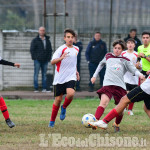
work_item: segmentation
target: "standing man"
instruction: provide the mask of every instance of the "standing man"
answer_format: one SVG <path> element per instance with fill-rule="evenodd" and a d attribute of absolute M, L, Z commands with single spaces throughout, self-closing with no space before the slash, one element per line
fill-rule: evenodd
<path fill-rule="evenodd" d="M 101 34 L 100 32 L 96 32 L 94 35 L 94 36 L 93 40 L 89 43 L 85 53 L 87 62 L 88 62 L 89 67 L 90 79 L 92 78 L 94 73 L 96 71 L 96 67 L 97 68 L 99 63 L 104 57 L 107 52 L 106 42 L 105 44 L 105 42 L 101 40 Z M 106 68 L 105 67 L 99 72 L 100 82 L 100 87 L 104 86 L 103 85 L 104 76 Z M 94 91 L 94 84 L 91 83 L 91 80 L 89 83 L 89 91 L 92 92 Z"/>
<path fill-rule="evenodd" d="M 135 40 L 135 46 L 134 50 L 137 51 L 138 47 L 141 45 L 142 45 L 140 40 L 137 38 L 136 33 L 137 35 L 137 30 L 135 29 L 131 29 L 128 35 L 129 36 L 125 38 L 124 41 L 127 42 L 127 40 L 131 38 Z"/>
<path fill-rule="evenodd" d="M 81 58 L 81 54 L 83 47 L 82 42 L 78 41 L 77 40 L 77 33 L 74 38 L 73 45 L 77 46 L 79 48 L 79 52 L 77 56 L 77 70 L 79 73 L 80 75 L 80 66 Z M 76 84 L 76 91 L 81 91 L 80 86 L 80 81 L 77 81 Z"/>
<path fill-rule="evenodd" d="M 145 73 L 150 70 L 150 32 L 144 31 L 142 34 L 142 39 L 143 45 L 139 46 L 138 49 L 138 57 L 141 58 L 142 62 L 142 72 L 146 77 L 149 76 Z"/>
<path fill-rule="evenodd" d="M 38 77 L 40 69 L 41 69 L 42 77 L 42 92 L 46 92 L 47 87 L 46 82 L 46 75 L 48 64 L 49 60 L 50 61 L 52 53 L 51 43 L 49 39 L 51 37 L 47 36 L 46 36 L 45 32 L 45 28 L 44 27 L 40 27 L 39 29 L 39 33 L 36 38 L 35 38 L 32 40 L 30 49 L 32 60 L 34 60 L 34 92 L 39 92 Z"/>

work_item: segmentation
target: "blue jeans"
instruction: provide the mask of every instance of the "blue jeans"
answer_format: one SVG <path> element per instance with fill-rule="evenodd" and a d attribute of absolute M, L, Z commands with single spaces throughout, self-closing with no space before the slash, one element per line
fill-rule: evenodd
<path fill-rule="evenodd" d="M 94 87 L 94 84 L 91 83 L 91 79 L 93 76 L 93 75 L 95 72 L 99 64 L 91 63 L 89 63 L 89 66 L 90 78 L 89 86 L 92 87 Z M 99 73 L 100 81 L 100 86 L 103 86 L 103 82 L 106 68 L 105 65 Z"/>
<path fill-rule="evenodd" d="M 41 69 L 42 79 L 42 89 L 47 89 L 46 80 L 46 74 L 48 65 L 48 61 L 46 62 L 41 62 L 37 60 L 34 60 L 34 89 L 37 90 L 38 90 L 38 86 L 39 88 L 38 83 L 38 77 L 40 69 Z"/>

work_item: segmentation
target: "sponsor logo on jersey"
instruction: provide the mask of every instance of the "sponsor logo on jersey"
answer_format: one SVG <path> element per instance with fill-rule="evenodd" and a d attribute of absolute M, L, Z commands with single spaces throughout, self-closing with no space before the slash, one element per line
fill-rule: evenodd
<path fill-rule="evenodd" d="M 110 67 L 114 70 L 118 70 L 116 71 L 120 70 L 121 66 L 122 65 L 116 64 L 114 65 L 113 65 Z"/>

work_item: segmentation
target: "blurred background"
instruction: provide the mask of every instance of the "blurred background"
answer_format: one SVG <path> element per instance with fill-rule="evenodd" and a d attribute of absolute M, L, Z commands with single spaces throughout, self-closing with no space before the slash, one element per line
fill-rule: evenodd
<path fill-rule="evenodd" d="M 32 89 L 33 85 L 33 61 L 31 60 L 30 49 L 30 44 L 32 40 L 37 34 L 39 26 L 45 26 L 47 34 L 50 36 L 50 40 L 54 51 L 61 45 L 64 43 L 63 38 L 63 32 L 65 28 L 71 28 L 75 30 L 78 34 L 78 38 L 83 44 L 83 50 L 81 54 L 81 89 L 86 91 L 88 87 L 89 75 L 88 65 L 85 58 L 85 52 L 88 44 L 93 38 L 94 32 L 98 31 L 101 32 L 102 40 L 106 42 L 108 51 L 112 51 L 112 42 L 117 39 L 124 39 L 128 34 L 131 28 L 137 28 L 137 36 L 141 39 L 141 33 L 145 30 L 150 30 L 150 0 L 12 0 L 0 0 L 0 30 L 1 28 L 0 37 L 0 55 L 4 59 L 11 61 L 20 63 L 22 68 L 18 69 L 11 68 L 8 66 L 0 66 L 0 89 Z M 49 64 L 48 74 L 53 74 L 53 67 Z M 97 81 L 96 88 L 99 88 L 99 81 Z M 39 76 L 39 82 L 41 82 L 41 76 Z"/>
<path fill-rule="evenodd" d="M 150 24 L 150 0 L 14 0 L 13 1 L 9 0 L 0 0 L 0 29 L 11 30 L 26 31 L 27 29 L 31 29 L 36 30 L 43 24 L 44 18 L 43 19 L 44 9 L 44 1 L 46 1 L 46 10 L 47 14 L 53 14 L 55 9 L 57 13 L 62 13 L 67 12 L 69 16 L 65 17 L 61 16 L 57 16 L 56 23 L 57 21 L 56 28 L 57 33 L 62 33 L 65 26 L 76 30 L 80 33 L 92 33 L 96 30 L 100 30 L 103 33 L 109 33 L 110 25 L 110 17 L 112 17 L 112 21 L 111 23 L 112 29 L 112 33 L 128 33 L 130 28 L 136 28 L 140 34 L 144 30 L 150 28 L 149 24 Z M 46 26 L 47 32 L 53 33 L 54 29 L 54 17 L 49 15 L 46 19 Z M 55 6 L 55 1 L 56 1 L 56 9 Z M 112 13 L 111 11 L 112 8 Z M 66 24 L 65 22 L 66 19 Z"/>

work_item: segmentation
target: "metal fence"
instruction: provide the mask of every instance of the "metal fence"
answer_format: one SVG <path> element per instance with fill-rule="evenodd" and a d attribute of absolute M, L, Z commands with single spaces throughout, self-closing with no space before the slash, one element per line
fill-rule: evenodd
<path fill-rule="evenodd" d="M 45 24 L 46 30 L 51 37 L 52 46 L 54 50 L 63 43 L 63 32 L 65 28 L 71 28 L 75 30 L 78 34 L 80 39 L 83 44 L 83 51 L 81 55 L 81 88 L 87 89 L 88 85 L 89 75 L 88 69 L 88 65 L 85 59 L 85 51 L 87 46 L 89 42 L 92 38 L 95 31 L 101 31 L 103 40 L 107 43 L 108 50 L 110 50 L 110 45 L 112 41 L 118 38 L 124 38 L 128 33 L 131 28 L 136 28 L 139 35 L 144 30 L 150 30 L 150 0 L 13 0 L 11 3 L 10 0 L 0 0 L 0 29 L 5 30 L 17 30 L 23 32 L 23 33 L 2 34 L 3 42 L 2 48 L 0 49 L 3 53 L 2 57 L 5 59 L 20 61 L 25 68 L 22 68 L 17 77 L 15 73 L 13 74 L 14 78 L 12 81 L 11 77 L 13 77 L 9 73 L 10 79 L 5 78 L 3 84 L 0 80 L 0 86 L 6 88 L 18 86 L 32 86 L 33 74 L 33 62 L 32 62 L 29 50 L 31 40 L 36 35 L 35 33 L 31 34 L 25 32 L 32 32 L 36 30 L 41 26 Z M 4 76 L 10 71 L 9 67 L 5 69 L 4 74 L 0 73 Z M 49 66 L 49 72 L 52 73 L 52 66 Z M 26 81 L 22 82 L 23 77 Z M 25 65 L 29 62 L 29 66 Z M 44 7 L 44 1 L 46 5 Z M 0 70 L 4 70 L 1 67 Z M 21 72 L 22 76 L 19 76 Z M 19 77 L 20 81 L 17 81 Z M 54 34 L 56 31 L 56 36 Z M 64 14 L 68 14 L 67 16 Z"/>
<path fill-rule="evenodd" d="M 0 29 L 14 29 L 22 31 L 28 29 L 33 29 L 37 30 L 39 26 L 44 25 L 44 1 L 46 1 L 46 13 L 52 15 L 47 17 L 46 18 L 46 25 L 47 31 L 52 33 L 54 30 L 54 14 L 55 10 L 58 15 L 56 18 L 56 33 L 62 33 L 65 27 L 73 28 L 80 33 L 92 33 L 97 30 L 103 33 L 109 33 L 111 28 L 113 33 L 128 33 L 130 28 L 136 28 L 140 34 L 144 29 L 149 30 L 150 28 L 149 24 L 150 24 L 150 0 L 26 0 L 28 1 L 22 0 L 16 0 L 13 2 L 9 2 L 9 0 L 0 0 Z M 60 13 L 65 13 L 66 11 L 70 15 L 66 16 L 59 16 Z M 110 21 L 112 17 L 112 22 Z M 55 4 L 56 1 L 56 6 Z"/>

